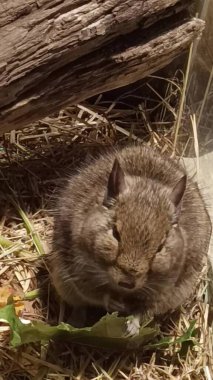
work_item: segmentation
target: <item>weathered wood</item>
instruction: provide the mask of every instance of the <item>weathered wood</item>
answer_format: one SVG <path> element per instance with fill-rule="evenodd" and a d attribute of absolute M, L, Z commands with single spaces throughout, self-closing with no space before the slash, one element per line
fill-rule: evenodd
<path fill-rule="evenodd" d="M 16 22 L 10 23 L 0 29 L 1 43 L 0 70 L 0 90 L 6 85 L 23 78 L 29 86 L 29 84 L 39 80 L 43 81 L 44 76 L 52 72 L 56 69 L 85 55 L 96 49 L 117 36 L 130 32 L 136 28 L 139 22 L 143 22 L 143 26 L 148 22 L 150 23 L 155 21 L 160 11 L 163 18 L 167 13 L 163 12 L 166 8 L 171 11 L 171 6 L 180 3 L 176 0 L 151 0 L 147 1 L 135 0 L 108 0 L 101 2 L 72 0 L 60 2 L 55 0 L 52 1 L 42 0 L 38 2 L 31 0 L 27 2 L 22 0 L 18 1 L 19 7 L 11 11 L 12 4 L 16 4 L 17 0 L 6 1 L 0 7 L 0 14 L 4 13 L 4 20 L 8 23 L 8 18 L 11 13 L 13 18 L 28 13 L 27 17 L 19 17 Z M 5 104 L 16 98 L 16 92 L 0 91 L 0 101 Z M 7 5 L 7 11 L 1 13 L 1 7 L 5 8 Z M 35 3 L 38 3 L 41 8 L 35 10 Z M 42 68 L 42 75 L 35 70 Z M 51 8 L 45 8 L 51 5 Z"/>
<path fill-rule="evenodd" d="M 162 67 L 168 63 L 189 45 L 192 40 L 203 30 L 203 22 L 199 20 L 184 21 L 174 28 L 174 22 L 167 17 L 172 13 L 177 12 L 188 5 L 189 1 L 167 0 L 149 0 L 145 1 L 137 0 L 87 0 L 36 0 L 1 0 L 0 9 L 0 42 L 1 46 L 0 65 L 0 124 L 1 132 L 23 126 L 68 104 L 78 102 L 92 95 L 131 83 Z M 168 18 L 168 26 L 149 28 L 157 20 L 156 19 Z M 129 33 L 124 37 L 117 37 Z"/>

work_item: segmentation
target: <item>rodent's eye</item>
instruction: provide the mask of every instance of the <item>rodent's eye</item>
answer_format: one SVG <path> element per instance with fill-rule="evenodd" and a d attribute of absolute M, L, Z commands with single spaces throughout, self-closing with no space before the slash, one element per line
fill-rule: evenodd
<path fill-rule="evenodd" d="M 157 250 L 157 253 L 159 253 L 162 249 L 164 245 L 164 242 L 160 244 Z"/>
<path fill-rule="evenodd" d="M 167 239 L 169 234 L 169 231 L 169 230 L 165 232 L 167 233 L 165 233 L 163 238 L 162 239 L 160 244 L 157 250 L 157 253 L 161 252 L 161 251 L 163 248 Z"/>
<path fill-rule="evenodd" d="M 158 253 L 163 249 L 166 239 L 166 235 L 161 241 L 161 242 L 157 250 L 157 254 Z"/>
<path fill-rule="evenodd" d="M 120 235 L 117 229 L 116 225 L 113 225 L 112 232 L 114 238 L 119 242 L 121 241 Z"/>

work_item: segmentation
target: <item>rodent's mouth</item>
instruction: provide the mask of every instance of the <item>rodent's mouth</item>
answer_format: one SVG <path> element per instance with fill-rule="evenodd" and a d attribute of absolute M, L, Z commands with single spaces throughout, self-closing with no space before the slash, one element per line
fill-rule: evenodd
<path fill-rule="evenodd" d="M 113 286 L 116 291 L 120 294 L 122 293 L 124 295 L 129 295 L 135 293 L 136 289 L 135 287 L 127 287 L 117 284 L 119 283 L 114 283 Z"/>

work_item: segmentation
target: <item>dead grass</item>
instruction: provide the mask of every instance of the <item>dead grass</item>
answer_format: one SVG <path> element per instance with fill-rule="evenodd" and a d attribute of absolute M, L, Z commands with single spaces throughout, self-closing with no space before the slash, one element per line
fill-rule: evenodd
<path fill-rule="evenodd" d="M 143 141 L 164 153 L 172 155 L 174 151 L 174 139 L 176 151 L 181 154 L 186 147 L 186 142 L 178 147 L 177 138 L 188 140 L 174 126 L 184 118 L 186 126 L 190 124 L 190 116 L 183 112 L 183 106 L 180 116 L 178 104 L 182 91 L 182 83 L 179 72 L 173 79 L 153 77 L 138 87 L 113 99 L 100 96 L 92 102 L 70 107 L 21 131 L 13 131 L 4 135 L 0 149 L 1 168 L 0 173 L 1 188 L 0 205 L 0 240 L 1 250 L 0 283 L 1 287 L 10 285 L 18 294 L 26 294 L 24 317 L 48 321 L 52 318 L 58 319 L 58 311 L 54 303 L 55 315 L 52 311 L 50 300 L 48 296 L 45 304 L 38 298 L 34 298 L 30 292 L 39 288 L 36 262 L 48 250 L 51 240 L 53 224 L 52 211 L 54 198 L 58 187 L 62 185 L 68 173 L 75 171 L 79 164 L 89 155 L 95 155 L 112 146 Z M 211 379 L 212 353 L 212 330 L 209 324 L 210 308 L 207 298 L 209 281 L 205 269 L 194 299 L 182 308 L 179 316 L 175 315 L 162 322 L 162 331 L 165 336 L 184 337 L 182 343 L 171 344 L 167 349 L 151 349 L 147 352 L 123 353 L 95 350 L 82 346 L 51 342 L 43 344 L 26 345 L 17 350 L 10 348 L 8 340 L 8 332 L 1 330 L 0 349 L 0 379 L 10 380 L 29 379 L 60 380 L 64 379 L 87 380 L 105 380 L 126 379 L 133 380 L 184 379 Z M 183 336 L 194 319 L 195 323 L 191 339 Z M 196 149 L 196 122 L 193 118 L 192 122 Z M 155 82 L 165 89 L 163 95 L 154 86 Z"/>

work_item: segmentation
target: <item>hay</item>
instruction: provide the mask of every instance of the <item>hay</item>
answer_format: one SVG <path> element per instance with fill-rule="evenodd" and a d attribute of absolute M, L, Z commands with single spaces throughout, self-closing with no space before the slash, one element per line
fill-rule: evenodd
<path fill-rule="evenodd" d="M 114 99 L 100 96 L 90 102 L 66 108 L 58 114 L 46 118 L 20 131 L 13 131 L 3 136 L 0 154 L 1 203 L 0 236 L 1 253 L 0 282 L 1 287 L 9 285 L 24 298 L 24 318 L 47 321 L 51 319 L 57 321 L 59 317 L 56 305 L 52 305 L 48 295 L 45 306 L 37 296 L 38 276 L 36 263 L 43 254 L 49 250 L 53 228 L 52 207 L 52 200 L 58 187 L 63 184 L 68 172 L 74 171 L 87 155 L 94 155 L 103 151 L 113 145 L 124 145 L 130 142 L 143 141 L 164 153 L 173 154 L 174 150 L 173 140 L 177 149 L 177 130 L 174 126 L 180 118 L 178 105 L 182 92 L 182 82 L 176 75 L 170 80 L 156 76 L 150 77 L 148 81 Z M 119 353 L 89 349 L 85 346 L 51 343 L 26 345 L 17 350 L 9 346 L 8 329 L 1 325 L 0 354 L 0 379 L 14 380 L 23 379 L 41 379 L 52 380 L 72 379 L 81 380 L 148 379 L 152 380 L 159 379 L 211 379 L 212 332 L 208 322 L 210 308 L 207 301 L 208 293 L 208 279 L 205 267 L 194 299 L 182 308 L 178 315 L 174 315 L 162 322 L 162 335 L 173 337 L 176 343 L 170 344 L 167 348 L 151 349 L 145 352 L 131 353 Z M 155 87 L 157 81 L 166 90 L 162 96 Z M 185 117 L 190 124 L 190 117 L 186 113 Z M 193 131 L 197 130 L 194 121 Z M 144 95 L 146 88 L 149 95 Z M 184 146 L 180 154 L 187 148 Z M 55 316 L 51 309 L 55 309 Z"/>

